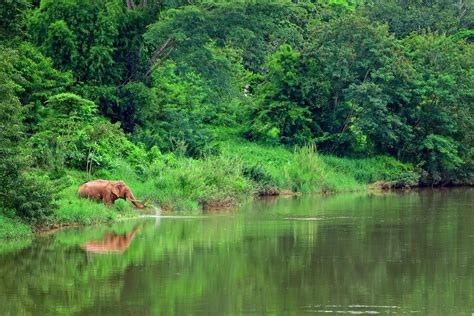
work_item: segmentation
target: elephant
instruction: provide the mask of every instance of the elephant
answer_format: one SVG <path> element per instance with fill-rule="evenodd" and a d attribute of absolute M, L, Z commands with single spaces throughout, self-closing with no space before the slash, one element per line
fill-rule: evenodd
<path fill-rule="evenodd" d="M 108 253 L 123 253 L 130 246 L 131 242 L 135 236 L 138 231 L 141 227 L 140 225 L 136 225 L 130 233 L 126 234 L 118 234 L 111 232 L 106 232 L 104 235 L 102 240 L 94 240 L 88 241 L 80 247 L 88 253 L 95 253 L 99 254 Z"/>
<path fill-rule="evenodd" d="M 129 187 L 122 181 L 95 180 L 96 181 L 91 181 L 84 184 L 79 187 L 78 192 L 79 197 L 93 199 L 91 200 L 101 201 L 108 205 L 112 205 L 118 199 L 127 199 L 131 201 L 136 208 L 143 209 L 144 205 L 140 203 L 136 200 Z"/>

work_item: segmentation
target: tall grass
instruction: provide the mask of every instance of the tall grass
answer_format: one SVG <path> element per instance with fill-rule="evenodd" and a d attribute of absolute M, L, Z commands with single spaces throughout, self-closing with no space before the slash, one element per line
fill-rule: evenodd
<path fill-rule="evenodd" d="M 114 207 L 108 207 L 100 203 L 78 198 L 75 191 L 81 183 L 94 179 L 124 180 L 132 190 L 137 198 L 148 206 L 159 206 L 164 210 L 193 213 L 199 213 L 207 208 L 233 206 L 266 186 L 281 190 L 309 193 L 365 191 L 370 183 L 381 180 L 403 183 L 416 183 L 418 174 L 413 166 L 401 163 L 390 157 L 379 157 L 363 159 L 351 159 L 320 155 L 314 146 L 307 146 L 290 150 L 284 147 L 271 147 L 244 141 L 231 140 L 221 145 L 221 154 L 200 159 L 194 159 L 168 154 L 163 154 L 156 158 L 149 166 L 138 173 L 127 163 L 121 160 L 115 161 L 109 170 L 100 170 L 92 176 L 79 172 L 68 171 L 70 185 L 62 191 L 56 216 L 57 221 L 64 223 L 76 223 L 89 224 L 110 221 L 122 216 L 131 216 L 138 213 L 129 202 L 118 200 Z"/>
<path fill-rule="evenodd" d="M 32 237 L 32 231 L 30 227 L 24 223 L 18 220 L 13 219 L 0 215 L 0 239 L 19 238 Z"/>
<path fill-rule="evenodd" d="M 352 175 L 348 174 L 340 173 L 328 166 L 317 152 L 315 145 L 310 145 L 295 149 L 292 157 L 283 168 L 283 180 L 280 185 L 293 191 L 308 193 L 315 193 L 359 191 L 365 189 L 364 185 L 356 180 Z"/>
<path fill-rule="evenodd" d="M 241 159 L 245 167 L 252 169 L 258 169 L 261 174 L 260 178 L 270 179 L 268 182 L 282 190 L 289 190 L 307 193 L 330 192 L 341 192 L 362 191 L 366 190 L 368 184 L 378 181 L 385 181 L 392 182 L 398 185 L 416 185 L 419 178 L 419 173 L 412 165 L 399 162 L 394 158 L 383 156 L 371 158 L 357 159 L 343 158 L 332 156 L 320 155 L 312 144 L 292 151 L 282 146 L 272 147 L 249 142 L 244 140 L 238 141 L 227 140 L 222 146 L 222 151 L 226 154 Z"/>
<path fill-rule="evenodd" d="M 359 183 L 369 184 L 378 181 L 383 181 L 392 182 L 396 185 L 417 185 L 420 177 L 420 171 L 410 164 L 401 162 L 392 157 L 385 156 L 381 156 L 370 158 L 358 159 L 344 158 L 340 158 L 332 156 L 322 156 L 322 159 L 327 166 L 339 174 L 351 174 Z"/>
<path fill-rule="evenodd" d="M 83 172 L 73 171 L 69 170 L 67 176 L 63 179 L 69 183 L 66 188 L 60 192 L 59 199 L 57 203 L 59 207 L 55 212 L 53 220 L 60 224 L 87 224 L 85 225 L 107 222 L 114 220 L 122 216 L 129 216 L 134 214 L 133 207 L 124 201 L 118 200 L 113 207 L 110 207 L 98 202 L 86 199 L 78 198 L 77 193 L 78 187 L 85 182 L 95 179 L 102 178 L 112 180 L 121 178 L 118 174 L 112 176 L 110 171 L 100 173 L 96 175 L 89 175 Z M 130 177 L 127 180 L 135 179 L 136 175 L 129 170 Z M 122 165 L 123 168 L 117 168 L 122 171 L 125 165 Z"/>
<path fill-rule="evenodd" d="M 283 166 L 282 171 L 281 183 L 280 186 L 290 189 L 293 191 L 304 192 L 318 192 L 325 189 L 324 186 L 327 176 L 327 171 L 316 150 L 315 146 L 306 146 L 296 150 L 287 164 Z"/>
<path fill-rule="evenodd" d="M 177 211 L 185 211 L 196 212 L 200 211 L 204 208 L 209 208 L 223 206 L 230 206 L 241 200 L 245 196 L 252 192 L 252 186 L 250 181 L 243 176 L 241 163 L 238 159 L 225 156 L 217 156 L 198 160 L 186 158 L 178 158 L 174 161 L 165 165 L 158 163 L 151 166 L 148 172 L 147 177 L 153 182 L 156 193 L 154 200 L 166 209 Z"/>

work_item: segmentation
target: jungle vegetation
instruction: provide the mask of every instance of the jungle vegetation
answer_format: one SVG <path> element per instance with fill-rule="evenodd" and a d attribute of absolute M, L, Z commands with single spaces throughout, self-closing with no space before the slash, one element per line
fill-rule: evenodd
<path fill-rule="evenodd" d="M 80 1 L 68 0 L 4 0 L 0 8 L 0 237 L 26 233 L 25 225 L 42 226 L 54 223 L 86 223 L 109 220 L 131 212 L 127 205 L 119 203 L 114 209 L 76 198 L 75 191 L 80 183 L 97 178 L 124 179 L 147 205 L 160 205 L 164 210 L 200 212 L 207 207 L 232 205 L 246 196 L 286 190 L 296 192 L 330 192 L 364 190 L 370 182 L 383 181 L 394 186 L 473 184 L 474 14 L 469 0 L 321 0 L 317 1 L 133 0 Z"/>

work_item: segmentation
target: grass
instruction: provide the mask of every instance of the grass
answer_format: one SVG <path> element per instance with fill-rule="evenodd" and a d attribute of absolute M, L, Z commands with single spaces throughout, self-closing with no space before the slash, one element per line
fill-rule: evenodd
<path fill-rule="evenodd" d="M 137 172 L 124 160 L 116 160 L 108 170 L 98 170 L 92 176 L 80 171 L 67 170 L 64 178 L 64 189 L 59 193 L 58 208 L 50 222 L 61 225 L 72 224 L 88 225 L 113 221 L 120 218 L 137 216 L 137 211 L 130 202 L 121 200 L 117 201 L 113 207 L 77 197 L 77 189 L 81 183 L 96 179 L 124 180 L 132 190 L 137 199 L 145 204 L 148 208 L 159 207 L 166 211 L 183 212 L 197 214 L 207 209 L 233 206 L 258 193 L 289 191 L 307 193 L 350 192 L 362 192 L 368 189 L 368 185 L 377 181 L 391 183 L 395 186 L 416 184 L 420 175 L 413 166 L 399 162 L 393 158 L 384 156 L 364 159 L 351 159 L 320 155 L 314 146 L 308 146 L 292 150 L 282 146 L 269 146 L 250 142 L 229 134 L 226 140 L 219 142 L 220 154 L 200 159 L 195 159 L 168 154 L 161 154 L 151 163 Z M 9 238 L 15 236 L 31 236 L 31 229 L 28 225 L 0 216 L 0 238 Z"/>
<path fill-rule="evenodd" d="M 328 167 L 339 173 L 350 174 L 358 181 L 365 184 L 369 184 L 378 181 L 383 181 L 392 182 L 397 185 L 404 185 L 415 186 L 418 182 L 421 173 L 412 165 L 408 163 L 403 163 L 392 157 L 386 156 L 381 156 L 370 158 L 359 159 L 341 158 L 330 156 L 322 156 L 323 160 Z"/>
<path fill-rule="evenodd" d="M 18 220 L 13 219 L 0 215 L 0 239 L 23 238 L 28 238 L 32 236 L 32 232 L 31 227 L 24 223 Z"/>
<path fill-rule="evenodd" d="M 168 154 L 162 154 L 138 175 L 130 165 L 120 160 L 115 161 L 112 168 L 107 171 L 101 171 L 91 177 L 115 180 L 124 180 L 132 190 L 137 198 L 148 206 L 159 206 L 166 211 L 193 213 L 200 213 L 205 209 L 233 206 L 258 192 L 270 187 L 280 191 L 287 191 L 307 193 L 350 192 L 367 190 L 368 184 L 377 181 L 393 181 L 403 183 L 417 178 L 413 166 L 401 163 L 390 157 L 379 157 L 363 159 L 351 159 L 320 155 L 314 146 L 308 146 L 291 151 L 283 146 L 271 147 L 235 138 L 220 144 L 221 154 L 200 159 L 195 159 Z M 56 214 L 60 222 L 88 224 L 111 221 L 118 217 L 135 215 L 136 211 L 130 203 L 119 200 L 113 208 L 92 201 L 76 198 L 76 191 L 78 186 L 89 179 L 83 173 L 70 171 L 72 185 L 61 193 L 60 207 Z"/>
<path fill-rule="evenodd" d="M 130 216 L 134 214 L 133 207 L 121 200 L 117 201 L 114 207 L 109 207 L 101 203 L 99 203 L 86 199 L 79 199 L 77 196 L 77 188 L 83 183 L 93 179 L 85 173 L 76 171 L 69 170 L 67 177 L 66 177 L 70 184 L 63 190 L 59 194 L 58 204 L 59 208 L 55 212 L 53 221 L 59 224 L 78 224 L 87 225 L 108 222 L 112 221 L 120 217 Z"/>
<path fill-rule="evenodd" d="M 250 142 L 242 139 L 238 141 L 227 139 L 221 143 L 221 149 L 224 155 L 240 159 L 246 169 L 253 171 L 255 180 L 266 179 L 267 185 L 275 186 L 281 190 L 287 190 L 308 193 L 343 192 L 362 191 L 366 190 L 369 184 L 378 181 L 392 182 L 395 186 L 416 185 L 420 175 L 413 166 L 409 164 L 402 163 L 391 157 L 382 156 L 371 158 L 358 159 L 344 158 L 332 156 L 320 155 L 314 146 L 308 146 L 292 150 L 286 148 L 282 146 L 274 147 Z"/>
<path fill-rule="evenodd" d="M 199 160 L 187 158 L 176 158 L 165 164 L 158 162 L 152 165 L 147 173 L 147 178 L 152 182 L 157 194 L 154 200 L 166 209 L 176 211 L 201 212 L 204 208 L 223 207 L 233 205 L 247 196 L 252 192 L 252 184 L 250 180 L 244 177 L 242 170 L 242 165 L 239 160 L 222 156 L 216 156 Z"/>

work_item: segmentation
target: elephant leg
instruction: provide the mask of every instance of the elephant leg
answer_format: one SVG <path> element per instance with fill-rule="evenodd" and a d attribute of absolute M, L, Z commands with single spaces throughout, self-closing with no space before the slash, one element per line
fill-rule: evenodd
<path fill-rule="evenodd" d="M 102 197 L 102 199 L 103 203 L 107 205 L 108 206 L 113 206 L 114 202 L 115 201 L 111 198 L 110 194 L 104 194 Z"/>

